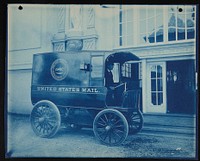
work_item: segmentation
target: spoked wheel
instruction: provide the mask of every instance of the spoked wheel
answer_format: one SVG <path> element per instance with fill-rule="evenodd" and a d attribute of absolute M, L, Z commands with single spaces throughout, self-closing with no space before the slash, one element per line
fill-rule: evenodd
<path fill-rule="evenodd" d="M 61 123 L 61 118 L 60 113 L 56 105 L 49 101 L 44 100 L 37 103 L 34 107 L 31 113 L 30 119 L 32 128 L 36 135 L 37 135 L 41 137 L 51 137 L 55 135 L 59 128 Z"/>
<path fill-rule="evenodd" d="M 135 134 L 141 130 L 143 125 L 143 116 L 141 112 L 142 111 L 134 111 L 134 113 L 133 111 L 129 117 L 129 121 L 128 119 L 129 125 L 129 134 Z"/>
<path fill-rule="evenodd" d="M 96 137 L 103 143 L 109 145 L 117 145 L 123 142 L 126 138 L 128 134 L 128 123 L 126 119 L 122 113 L 114 109 L 105 109 L 98 113 L 95 118 L 93 124 L 93 130 Z"/>

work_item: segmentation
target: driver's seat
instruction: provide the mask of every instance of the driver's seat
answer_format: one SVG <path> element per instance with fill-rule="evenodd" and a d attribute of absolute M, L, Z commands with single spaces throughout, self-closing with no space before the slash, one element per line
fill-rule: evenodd
<path fill-rule="evenodd" d="M 125 84 L 115 89 L 114 93 L 115 105 L 117 106 L 121 106 L 122 104 L 123 98 L 123 94 L 125 90 Z"/>
<path fill-rule="evenodd" d="M 140 108 L 140 100 L 141 90 L 139 89 L 134 89 L 136 90 L 131 90 L 124 92 L 123 97 L 122 95 L 123 99 L 122 97 L 123 100 L 122 105 L 124 108 L 134 108 L 132 109 L 136 110 Z"/>
<path fill-rule="evenodd" d="M 123 101 L 123 94 L 125 90 L 125 84 L 122 85 L 118 86 L 117 86 L 113 92 L 113 94 L 114 98 L 112 99 L 109 92 L 108 94 L 107 92 L 106 100 L 106 104 L 109 106 L 121 106 Z M 111 99 L 113 100 L 110 100 Z"/>

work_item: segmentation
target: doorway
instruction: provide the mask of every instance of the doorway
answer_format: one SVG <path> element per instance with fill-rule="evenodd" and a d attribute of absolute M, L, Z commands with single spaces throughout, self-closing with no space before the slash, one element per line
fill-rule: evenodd
<path fill-rule="evenodd" d="M 167 112 L 170 113 L 195 114 L 195 101 L 196 97 L 195 92 L 195 67 L 194 60 L 182 60 L 180 61 L 168 61 L 167 64 L 167 74 L 166 72 L 167 78 Z"/>
<path fill-rule="evenodd" d="M 146 110 L 147 112 L 160 113 L 166 113 L 166 63 L 164 62 L 151 62 L 153 63 L 148 63 L 147 68 L 147 82 L 149 82 L 147 85 L 147 105 Z"/>

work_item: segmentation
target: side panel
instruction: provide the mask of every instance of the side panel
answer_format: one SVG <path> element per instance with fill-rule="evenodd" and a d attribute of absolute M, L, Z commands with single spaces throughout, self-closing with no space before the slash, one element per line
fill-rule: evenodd
<path fill-rule="evenodd" d="M 64 106 L 101 107 L 105 107 L 105 100 L 107 89 L 101 85 L 90 85 L 90 81 L 91 71 L 89 70 L 84 70 L 85 65 L 90 65 L 91 61 L 90 52 L 81 52 L 79 53 L 53 53 L 35 54 L 33 60 L 32 82 L 31 91 L 31 99 L 33 104 L 41 100 L 49 100 L 53 102 L 57 105 Z"/>
<path fill-rule="evenodd" d="M 86 72 L 82 70 L 80 70 L 80 65 L 86 63 L 86 64 L 90 64 L 90 53 L 75 53 L 71 54 L 63 53 L 56 54 L 58 53 L 47 53 L 45 54 L 38 54 L 34 55 L 33 62 L 32 80 L 32 84 L 43 85 L 63 85 L 84 86 L 89 86 L 89 78 L 90 72 Z"/>
<path fill-rule="evenodd" d="M 105 106 L 105 101 L 107 90 L 105 87 L 82 87 L 62 86 L 55 86 L 49 85 L 51 86 L 45 85 L 32 85 L 32 103 L 34 104 L 39 101 L 42 100 L 49 100 L 56 104 L 56 105 L 65 106 L 69 106 L 73 107 L 73 106 L 97 108 L 104 108 Z"/>

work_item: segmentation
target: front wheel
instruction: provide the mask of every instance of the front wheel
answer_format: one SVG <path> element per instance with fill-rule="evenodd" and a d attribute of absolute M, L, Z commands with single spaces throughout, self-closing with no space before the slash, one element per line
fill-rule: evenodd
<path fill-rule="evenodd" d="M 126 138 L 128 134 L 128 123 L 126 119 L 122 113 L 114 109 L 107 109 L 100 111 L 96 116 L 93 123 L 93 130 L 96 137 L 103 143 L 107 145 L 117 145 L 123 142 Z"/>
<path fill-rule="evenodd" d="M 60 126 L 61 122 L 61 118 L 60 113 L 56 105 L 50 101 L 44 100 L 42 101 L 41 101 L 36 104 L 35 105 L 31 113 L 30 119 L 32 128 L 36 135 L 41 137 L 45 137 L 48 138 L 54 136 L 58 130 Z"/>

